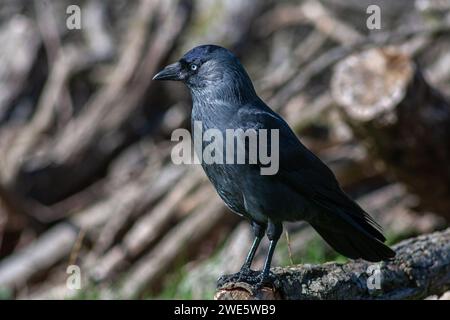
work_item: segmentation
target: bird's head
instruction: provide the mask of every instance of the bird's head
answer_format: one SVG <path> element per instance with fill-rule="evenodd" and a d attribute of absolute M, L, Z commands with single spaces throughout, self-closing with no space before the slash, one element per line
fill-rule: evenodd
<path fill-rule="evenodd" d="M 228 50 L 222 47 L 215 45 L 202 45 L 192 49 L 183 56 L 179 61 L 167 66 L 153 77 L 153 80 L 166 80 L 181 81 L 185 83 L 194 95 L 206 92 L 224 94 L 236 94 L 240 96 L 247 94 L 255 94 L 250 78 L 236 56 Z"/>

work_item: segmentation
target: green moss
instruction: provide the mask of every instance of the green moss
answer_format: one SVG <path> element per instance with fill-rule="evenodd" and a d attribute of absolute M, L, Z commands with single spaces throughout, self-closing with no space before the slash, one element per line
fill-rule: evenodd
<path fill-rule="evenodd" d="M 293 260 L 297 263 L 305 263 L 318 264 L 332 261 L 336 262 L 343 263 L 347 262 L 347 258 L 339 254 L 335 251 L 330 249 L 326 246 L 325 242 L 318 237 L 315 237 L 309 241 L 307 245 L 305 250 L 294 255 Z"/>
<path fill-rule="evenodd" d="M 395 233 L 391 231 L 386 231 L 385 234 L 386 239 L 386 244 L 390 246 L 403 240 L 417 236 L 418 236 L 418 234 L 414 232 L 410 231 L 409 232 Z"/>
<path fill-rule="evenodd" d="M 10 288 L 4 287 L 0 287 L 0 300 L 8 300 L 13 299 L 13 292 Z"/>
<path fill-rule="evenodd" d="M 68 299 L 70 300 L 100 300 L 101 298 L 100 290 L 94 285 L 90 285 L 85 288 L 78 290 L 76 295 L 73 296 Z"/>
<path fill-rule="evenodd" d="M 192 299 L 192 294 L 190 291 L 182 292 L 179 289 L 182 282 L 186 276 L 186 269 L 184 265 L 177 268 L 176 267 L 176 271 L 166 278 L 163 284 L 163 290 L 155 295 L 150 295 L 145 298 L 153 299 Z"/>

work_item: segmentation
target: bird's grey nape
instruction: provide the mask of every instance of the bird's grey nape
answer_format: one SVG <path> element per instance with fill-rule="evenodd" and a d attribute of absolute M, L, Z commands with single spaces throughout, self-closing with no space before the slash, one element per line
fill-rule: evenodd
<path fill-rule="evenodd" d="M 196 79 L 190 80 L 198 82 L 186 83 L 190 90 L 194 101 L 201 104 L 211 100 L 222 101 L 236 105 L 243 104 L 255 100 L 257 96 L 251 80 L 247 73 L 235 56 L 229 56 L 225 59 L 220 59 L 209 61 L 202 66 L 201 72 Z"/>

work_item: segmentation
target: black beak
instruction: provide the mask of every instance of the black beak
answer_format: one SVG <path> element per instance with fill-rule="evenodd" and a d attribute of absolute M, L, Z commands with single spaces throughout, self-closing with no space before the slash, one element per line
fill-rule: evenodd
<path fill-rule="evenodd" d="M 181 69 L 181 63 L 177 62 L 167 66 L 162 70 L 155 75 L 152 80 L 169 80 L 178 81 L 182 80 Z"/>

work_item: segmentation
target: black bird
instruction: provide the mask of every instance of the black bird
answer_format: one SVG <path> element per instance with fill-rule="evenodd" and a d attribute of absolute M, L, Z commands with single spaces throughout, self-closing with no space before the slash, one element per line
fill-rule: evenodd
<path fill-rule="evenodd" d="M 247 73 L 237 58 L 227 49 L 214 45 L 203 45 L 194 48 L 188 52 L 177 62 L 166 67 L 154 76 L 153 80 L 171 80 L 184 82 L 190 90 L 193 102 L 192 121 L 202 121 L 203 129 L 214 128 L 223 132 L 227 129 L 279 129 L 279 171 L 274 175 L 261 175 L 258 164 L 201 164 L 204 170 L 220 196 L 229 208 L 236 213 L 249 219 L 252 225 L 255 237 L 253 244 L 239 274 L 244 276 L 249 274 L 252 261 L 261 240 L 267 231 L 267 236 L 270 241 L 269 251 L 262 271 L 258 278 L 260 285 L 269 279 L 271 260 L 278 240 L 282 232 L 282 222 L 304 220 L 311 224 L 330 246 L 346 257 L 354 259 L 361 258 L 374 262 L 394 257 L 396 253 L 383 243 L 385 239 L 381 232 L 381 227 L 356 203 L 343 192 L 331 170 L 316 156 L 302 144 L 282 117 L 272 110 L 259 98 Z"/>

